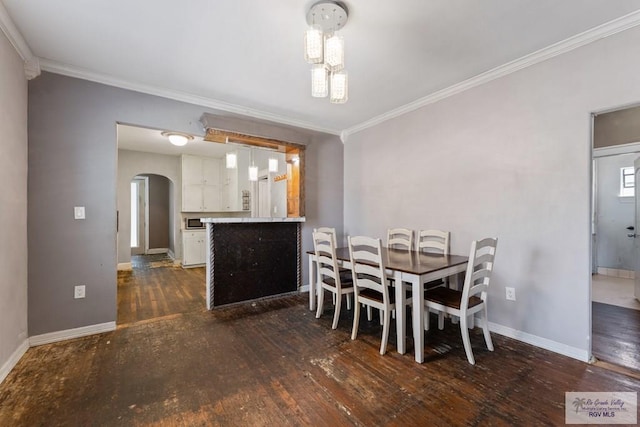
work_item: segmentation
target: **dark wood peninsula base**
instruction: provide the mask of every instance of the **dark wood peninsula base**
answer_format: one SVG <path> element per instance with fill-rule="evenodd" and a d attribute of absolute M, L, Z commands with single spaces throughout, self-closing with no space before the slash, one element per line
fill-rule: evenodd
<path fill-rule="evenodd" d="M 303 218 L 264 219 L 254 218 L 241 220 L 216 218 L 203 220 L 207 225 L 207 308 L 212 309 L 222 306 L 298 291 L 301 283 L 301 222 Z"/>

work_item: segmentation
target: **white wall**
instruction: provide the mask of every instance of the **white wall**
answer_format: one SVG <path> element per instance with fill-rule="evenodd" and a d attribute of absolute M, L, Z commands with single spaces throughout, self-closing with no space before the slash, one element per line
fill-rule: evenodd
<path fill-rule="evenodd" d="M 590 352 L 590 262 L 591 112 L 640 102 L 640 57 L 637 50 L 640 43 L 640 27 L 601 40 L 352 135 L 346 144 L 344 177 L 345 233 L 384 236 L 386 227 L 439 228 L 452 231 L 452 253 L 467 254 L 472 239 L 494 236 L 499 238 L 495 272 L 489 296 L 490 318 L 494 329 L 556 351 L 586 360 Z M 516 287 L 517 302 L 505 301 L 505 286 Z"/>
<path fill-rule="evenodd" d="M 177 260 L 182 258 L 182 248 L 180 231 L 181 227 L 181 192 L 180 157 L 126 150 L 118 150 L 118 182 L 117 193 L 118 201 L 117 208 L 119 212 L 119 224 L 117 236 L 118 240 L 118 264 L 129 263 L 131 258 L 130 235 L 131 231 L 130 214 L 131 210 L 130 189 L 130 182 L 136 175 L 147 174 L 154 174 L 167 177 L 173 184 L 173 193 L 174 197 L 172 202 L 173 214 L 169 217 L 174 219 L 172 228 L 173 236 L 169 238 L 174 242 L 174 253 Z"/>
<path fill-rule="evenodd" d="M 633 167 L 634 160 L 640 156 L 638 153 L 603 157 L 596 159 L 597 192 L 596 203 L 596 267 L 601 267 L 626 270 L 635 270 L 635 264 L 633 248 L 634 240 L 626 235 L 633 232 L 626 229 L 626 227 L 635 225 L 635 199 L 631 197 L 623 198 L 619 197 L 620 183 L 620 169 L 624 167 Z"/>
<path fill-rule="evenodd" d="M 0 141 L 0 181 L 2 185 L 0 192 L 0 235 L 2 239 L 0 246 L 0 383 L 27 348 L 27 204 L 27 81 L 24 73 L 23 62 L 1 31 L 0 33 L 0 61 L 2 72 L 0 72 L 0 127 L 2 134 Z"/>

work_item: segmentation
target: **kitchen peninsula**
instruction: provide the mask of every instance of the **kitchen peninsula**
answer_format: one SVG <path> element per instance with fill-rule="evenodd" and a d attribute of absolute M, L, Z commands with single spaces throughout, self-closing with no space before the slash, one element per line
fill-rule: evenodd
<path fill-rule="evenodd" d="M 285 217 L 283 218 L 201 218 L 206 227 L 206 301 L 208 310 L 225 305 L 298 291 L 301 281 L 301 223 L 305 221 L 305 217 Z"/>

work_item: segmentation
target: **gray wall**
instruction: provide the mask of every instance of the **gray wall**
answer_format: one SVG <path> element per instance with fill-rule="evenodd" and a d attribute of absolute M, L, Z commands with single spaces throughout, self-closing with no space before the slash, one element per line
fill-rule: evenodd
<path fill-rule="evenodd" d="M 149 179 L 149 249 L 160 248 L 169 248 L 169 230 L 170 232 L 169 213 L 171 206 L 169 195 L 170 181 L 165 177 L 157 175 L 148 175 Z"/>
<path fill-rule="evenodd" d="M 365 234 L 384 237 L 387 227 L 438 228 L 452 231 L 452 253 L 467 254 L 472 240 L 489 236 L 499 237 L 494 278 L 489 293 L 489 317 L 495 330 L 586 360 L 590 352 L 590 267 L 591 113 L 640 101 L 640 58 L 636 49 L 640 42 L 640 27 L 606 38 L 406 114 L 350 136 L 345 148 L 345 231 L 350 234 Z M 517 301 L 505 301 L 505 286 L 516 287 Z"/>
<path fill-rule="evenodd" d="M 626 237 L 629 232 L 625 227 L 635 225 L 635 201 L 634 197 L 626 198 L 618 197 L 620 186 L 620 168 L 625 167 L 633 167 L 633 162 L 640 154 L 635 153 L 596 158 L 597 191 L 596 204 L 596 267 L 601 267 L 628 270 L 634 270 L 633 238 Z"/>
<path fill-rule="evenodd" d="M 633 107 L 604 114 L 597 115 L 594 121 L 594 139 L 593 144 L 594 148 L 599 148 L 637 142 L 640 142 L 640 107 Z"/>
<path fill-rule="evenodd" d="M 17 357 L 21 355 L 16 353 L 21 348 L 26 349 L 27 327 L 27 222 L 26 218 L 27 206 L 27 81 L 24 73 L 23 62 L 1 31 L 0 33 L 0 62 L 2 71 L 0 75 L 0 127 L 2 134 L 0 141 L 0 181 L 2 185 L 0 192 L 0 235 L 2 239 L 0 246 L 0 381 L 2 381 Z"/>
<path fill-rule="evenodd" d="M 123 206 L 117 206 L 117 189 L 122 182 L 118 177 L 116 123 L 123 123 L 159 129 L 168 129 L 202 135 L 203 131 L 199 118 L 208 108 L 49 73 L 45 73 L 29 83 L 29 305 L 29 334 L 33 335 L 114 321 L 116 317 L 116 208 L 124 212 Z M 342 170 L 342 145 L 336 136 L 310 134 L 307 160 L 313 165 L 307 169 L 307 217 L 310 223 L 334 223 L 341 228 L 343 207 Z M 286 127 L 276 128 L 260 121 L 245 120 L 249 133 L 277 139 L 286 132 Z M 73 220 L 73 206 L 86 205 L 87 220 Z M 73 300 L 73 285 L 86 284 L 86 299 Z M 310 232 L 306 224 L 303 232 L 305 248 L 311 248 Z M 329 152 L 335 163 L 320 165 L 316 158 L 326 158 Z M 324 196 L 322 209 L 312 198 Z M 207 110 L 220 116 L 226 113 Z M 127 222 L 121 221 L 121 232 Z M 240 125 L 235 131 L 244 132 Z M 174 192 L 181 191 L 174 185 Z"/>

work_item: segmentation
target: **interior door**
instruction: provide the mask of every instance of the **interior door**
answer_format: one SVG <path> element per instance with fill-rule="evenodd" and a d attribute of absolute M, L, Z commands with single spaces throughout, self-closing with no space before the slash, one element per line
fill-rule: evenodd
<path fill-rule="evenodd" d="M 640 240 L 638 234 L 640 231 L 640 197 L 638 193 L 638 183 L 640 183 L 640 157 L 634 161 L 635 181 L 635 221 L 633 235 L 635 237 L 634 242 L 635 277 L 635 292 L 634 292 L 636 299 L 640 300 Z"/>

